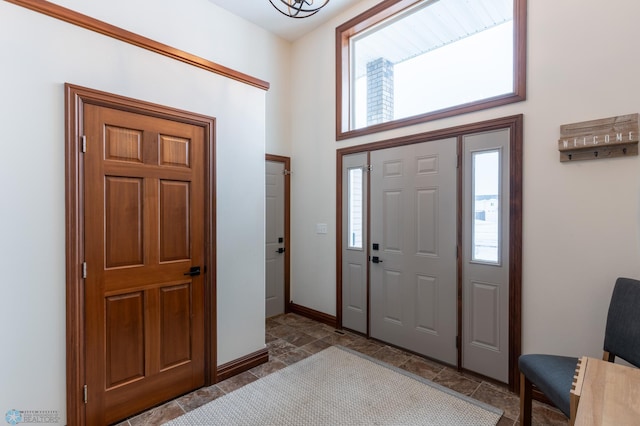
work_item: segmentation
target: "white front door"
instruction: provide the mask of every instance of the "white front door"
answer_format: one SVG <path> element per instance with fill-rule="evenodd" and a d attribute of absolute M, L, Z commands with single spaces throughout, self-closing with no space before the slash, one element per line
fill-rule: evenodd
<path fill-rule="evenodd" d="M 271 317 L 285 312 L 285 189 L 285 166 L 284 162 L 266 161 L 266 198 L 265 202 L 266 240 L 265 260 L 266 264 L 266 317 Z"/>
<path fill-rule="evenodd" d="M 457 243 L 457 189 L 456 185 L 457 143 L 456 137 L 371 152 L 370 223 L 370 333 L 372 337 L 450 364 L 457 364 L 456 336 L 457 332 Z"/>

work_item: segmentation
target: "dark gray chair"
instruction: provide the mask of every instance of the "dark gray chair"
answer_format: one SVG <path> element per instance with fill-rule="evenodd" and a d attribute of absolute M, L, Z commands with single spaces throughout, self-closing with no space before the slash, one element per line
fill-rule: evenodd
<path fill-rule="evenodd" d="M 520 379 L 520 420 L 521 426 L 531 426 L 532 383 L 568 417 L 570 417 L 570 392 L 577 363 L 579 358 L 551 355 L 533 354 L 521 355 L 519 359 Z M 609 307 L 605 332 L 603 360 L 613 362 L 617 356 L 636 366 L 640 366 L 640 281 L 627 278 L 618 278 L 615 284 Z"/>

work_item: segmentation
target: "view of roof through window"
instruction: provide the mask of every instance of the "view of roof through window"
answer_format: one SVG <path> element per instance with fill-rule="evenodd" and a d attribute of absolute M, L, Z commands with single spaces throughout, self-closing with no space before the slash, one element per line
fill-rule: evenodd
<path fill-rule="evenodd" d="M 351 38 L 352 88 L 352 128 L 358 128 L 443 109 L 514 92 L 513 73 L 513 2 L 509 0 L 430 0 L 419 4 Z"/>

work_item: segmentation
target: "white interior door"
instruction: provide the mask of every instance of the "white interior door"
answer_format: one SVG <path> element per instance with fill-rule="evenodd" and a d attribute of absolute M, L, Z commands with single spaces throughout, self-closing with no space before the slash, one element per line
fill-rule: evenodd
<path fill-rule="evenodd" d="M 457 138 L 451 138 L 371 152 L 371 167 L 370 256 L 370 335 L 375 338 L 451 364 L 457 364 L 456 334 L 457 330 L 457 282 L 456 265 L 457 215 L 456 184 Z"/>
<path fill-rule="evenodd" d="M 285 312 L 285 213 L 285 183 L 285 163 L 266 160 L 266 199 L 265 203 L 266 241 L 265 259 L 266 265 L 266 317 L 271 317 Z"/>
<path fill-rule="evenodd" d="M 343 177 L 342 212 L 344 228 L 342 236 L 342 319 L 343 327 L 365 334 L 367 333 L 367 264 L 367 186 L 368 176 L 366 169 L 368 156 L 366 152 L 343 156 L 342 171 Z"/>
<path fill-rule="evenodd" d="M 464 179 L 463 184 L 463 304 L 463 324 L 462 367 L 503 382 L 508 382 L 509 352 L 509 211 L 510 202 L 509 157 L 510 129 L 492 131 L 463 136 Z"/>

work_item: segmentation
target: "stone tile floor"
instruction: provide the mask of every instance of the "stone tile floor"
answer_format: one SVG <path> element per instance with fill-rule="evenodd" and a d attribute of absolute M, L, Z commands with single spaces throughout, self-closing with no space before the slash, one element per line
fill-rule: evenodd
<path fill-rule="evenodd" d="M 266 342 L 269 352 L 269 362 L 209 387 L 202 388 L 122 422 L 117 426 L 159 425 L 209 402 L 221 396 L 333 345 L 342 345 L 398 367 L 435 382 L 461 393 L 504 410 L 504 414 L 497 426 L 506 426 L 519 425 L 519 396 L 510 392 L 503 386 L 484 381 L 470 374 L 460 373 L 455 369 L 384 344 L 347 331 L 338 332 L 331 327 L 295 314 L 287 314 L 266 319 Z M 568 425 L 567 419 L 558 409 L 533 401 L 533 425 Z"/>

